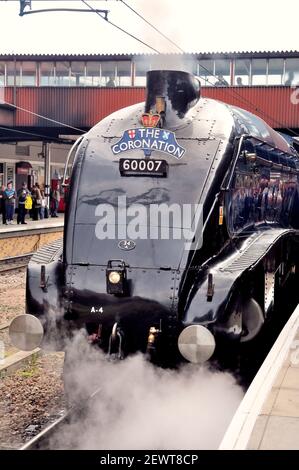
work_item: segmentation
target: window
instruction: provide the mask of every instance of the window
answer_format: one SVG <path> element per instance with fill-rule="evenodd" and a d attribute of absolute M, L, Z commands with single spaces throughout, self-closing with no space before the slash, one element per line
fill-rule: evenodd
<path fill-rule="evenodd" d="M 10 61 L 6 63 L 7 83 L 6 81 L 7 86 L 12 86 L 17 85 L 15 86 L 20 86 L 20 64 L 21 63 L 17 62 Z"/>
<path fill-rule="evenodd" d="M 43 86 L 51 86 L 55 85 L 55 73 L 54 62 L 41 62 L 40 65 L 40 85 Z"/>
<path fill-rule="evenodd" d="M 254 171 L 254 166 L 246 160 L 244 151 L 252 152 L 252 142 L 247 140 L 243 144 L 234 172 L 231 191 L 227 196 L 228 221 L 231 233 L 235 233 L 245 229 L 253 224 L 256 219 L 256 208 L 258 200 L 259 186 L 259 176 Z"/>
<path fill-rule="evenodd" d="M 22 83 L 21 81 L 22 86 L 35 86 L 36 84 L 36 62 L 24 61 L 22 63 Z"/>
<path fill-rule="evenodd" d="M 101 86 L 101 67 L 100 62 L 92 61 L 86 63 L 86 76 L 84 80 L 85 87 L 86 86 L 97 86 L 95 87 Z"/>
<path fill-rule="evenodd" d="M 7 185 L 10 182 L 12 182 L 13 189 L 15 186 L 15 167 L 11 165 L 7 165 L 6 168 L 6 177 Z"/>
<path fill-rule="evenodd" d="M 71 73 L 70 82 L 71 86 L 83 86 L 86 84 L 85 77 L 85 63 L 82 61 L 73 61 L 75 62 L 71 62 Z"/>
<path fill-rule="evenodd" d="M 268 85 L 282 85 L 283 83 L 284 69 L 284 60 L 282 59 L 276 58 L 278 59 L 269 59 L 268 66 Z"/>
<path fill-rule="evenodd" d="M 0 163 L 0 186 L 4 185 L 4 164 L 2 163 Z"/>
<path fill-rule="evenodd" d="M 139 60 L 135 62 L 135 78 L 134 82 L 135 86 L 146 86 L 146 73 L 149 69 L 150 71 L 150 65 L 144 61 L 140 60 L 139 62 Z"/>
<path fill-rule="evenodd" d="M 127 61 L 122 61 L 124 62 L 118 62 L 117 65 L 117 86 L 130 86 L 132 85 L 131 72 L 131 62 Z"/>
<path fill-rule="evenodd" d="M 106 62 L 102 62 L 101 65 L 101 85 L 104 86 L 111 87 L 115 87 L 116 85 L 116 62 L 112 62 L 108 61 Z"/>
<path fill-rule="evenodd" d="M 214 70 L 214 61 L 212 60 L 200 60 L 198 63 L 199 67 L 198 68 L 198 74 L 200 81 L 203 86 L 211 86 L 215 83 Z"/>
<path fill-rule="evenodd" d="M 30 156 L 30 148 L 28 144 L 27 146 L 21 145 L 16 145 L 15 148 L 15 154 L 19 156 Z"/>
<path fill-rule="evenodd" d="M 217 78 L 215 82 L 215 86 L 229 86 L 231 81 L 230 78 L 230 60 L 215 60 L 215 74 Z"/>
<path fill-rule="evenodd" d="M 295 85 L 299 85 L 299 58 L 293 58 L 291 59 L 286 59 L 285 64 L 285 74 L 284 85 L 289 86 Z"/>
<path fill-rule="evenodd" d="M 198 70 L 199 66 L 198 65 L 198 61 L 192 58 L 184 58 L 182 63 L 179 62 L 176 68 L 178 70 L 180 70 L 188 72 L 196 76 L 198 76 Z"/>
<path fill-rule="evenodd" d="M 236 61 L 235 59 L 234 78 L 234 85 L 239 86 L 245 86 L 250 84 L 250 60 L 248 59 L 237 59 Z"/>
<path fill-rule="evenodd" d="M 5 85 L 5 64 L 4 62 L 0 62 L 0 87 L 6 86 Z"/>
<path fill-rule="evenodd" d="M 56 81 L 55 79 L 56 86 L 69 86 L 70 84 L 70 66 L 69 62 L 56 62 Z"/>
<path fill-rule="evenodd" d="M 265 59 L 253 59 L 252 62 L 252 85 L 266 85 L 267 83 L 267 60 Z"/>

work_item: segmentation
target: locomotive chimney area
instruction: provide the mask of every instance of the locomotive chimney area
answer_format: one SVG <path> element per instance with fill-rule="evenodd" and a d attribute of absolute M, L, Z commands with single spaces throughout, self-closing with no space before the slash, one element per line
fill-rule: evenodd
<path fill-rule="evenodd" d="M 197 78 L 187 72 L 168 70 L 154 70 L 147 72 L 147 95 L 145 107 L 145 112 L 151 114 L 160 114 L 160 127 L 167 126 L 168 129 L 179 126 L 187 119 L 187 114 L 190 109 L 195 106 L 200 97 L 200 84 Z"/>

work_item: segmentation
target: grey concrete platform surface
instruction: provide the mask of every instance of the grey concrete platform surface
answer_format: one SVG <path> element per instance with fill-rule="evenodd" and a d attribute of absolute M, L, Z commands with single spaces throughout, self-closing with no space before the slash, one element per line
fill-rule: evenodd
<path fill-rule="evenodd" d="M 37 348 L 32 351 L 17 351 L 16 353 L 12 354 L 6 358 L 2 361 L 0 361 L 0 378 L 3 374 L 5 375 L 10 374 L 14 372 L 22 366 L 29 362 L 31 358 L 35 355 L 39 355 L 42 351 L 38 348 Z"/>
<path fill-rule="evenodd" d="M 27 224 L 25 225 L 17 224 L 15 220 L 13 225 L 6 225 L 0 224 L 0 260 L 29 254 L 34 252 L 42 246 L 55 240 L 63 236 L 64 218 L 64 214 L 62 214 L 56 218 L 49 218 L 36 221 L 27 218 Z"/>
<path fill-rule="evenodd" d="M 58 218 L 49 218 L 36 221 L 31 220 L 26 218 L 27 225 L 18 224 L 15 219 L 13 225 L 5 225 L 0 222 L 0 238 L 5 237 L 20 235 L 25 234 L 29 231 L 33 230 L 35 231 L 39 231 L 43 229 L 49 229 L 54 228 L 63 227 L 64 223 L 64 214 L 60 214 Z"/>
<path fill-rule="evenodd" d="M 219 450 L 231 449 L 270 450 L 292 450 L 299 449 L 299 305 L 295 310 L 283 329 L 247 391 L 232 420 L 220 445 Z"/>

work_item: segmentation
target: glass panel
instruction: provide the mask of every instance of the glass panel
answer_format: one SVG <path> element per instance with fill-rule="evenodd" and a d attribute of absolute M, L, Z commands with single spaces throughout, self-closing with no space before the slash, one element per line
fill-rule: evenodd
<path fill-rule="evenodd" d="M 85 86 L 101 86 L 101 71 L 100 62 L 94 61 L 90 62 L 86 62 L 86 77 L 84 81 Z"/>
<path fill-rule="evenodd" d="M 269 59 L 268 70 L 268 85 L 282 85 L 283 83 L 284 59 Z"/>
<path fill-rule="evenodd" d="M 178 57 L 177 61 L 175 58 L 174 69 L 176 70 L 180 70 L 188 72 L 196 76 L 198 76 L 198 62 L 196 59 L 192 58 L 188 58 L 180 59 Z"/>
<path fill-rule="evenodd" d="M 252 62 L 252 85 L 266 85 L 266 73 L 267 63 L 266 59 L 253 59 Z"/>
<path fill-rule="evenodd" d="M 151 69 L 150 64 L 144 61 L 140 60 L 135 62 L 135 78 L 134 82 L 135 86 L 146 86 L 146 72 L 150 70 Z"/>
<path fill-rule="evenodd" d="M 215 82 L 216 80 L 213 74 L 214 72 L 214 61 L 212 60 L 200 60 L 198 63 L 199 67 L 198 74 L 200 81 L 203 86 L 212 86 Z"/>
<path fill-rule="evenodd" d="M 19 86 L 20 86 L 20 62 L 15 62 L 11 61 L 6 63 L 7 77 L 7 85 L 10 86 L 14 86 L 15 82 L 15 75 L 16 77 L 16 85 Z"/>
<path fill-rule="evenodd" d="M 101 65 L 101 85 L 104 86 L 111 87 L 115 87 L 116 85 L 116 62 L 112 62 L 108 61 L 106 62 L 102 62 Z"/>
<path fill-rule="evenodd" d="M 187 70 L 189 71 L 196 76 L 198 76 L 198 61 L 193 59 L 191 59 L 188 63 Z"/>
<path fill-rule="evenodd" d="M 117 65 L 117 78 L 116 82 L 117 86 L 130 86 L 132 85 L 131 74 L 131 62 L 127 61 L 122 61 L 124 62 L 118 62 Z"/>
<path fill-rule="evenodd" d="M 22 86 L 35 86 L 36 84 L 36 62 L 24 61 L 22 63 Z"/>
<path fill-rule="evenodd" d="M 238 58 L 236 61 L 235 59 L 234 80 L 234 85 L 239 86 L 249 85 L 250 81 L 250 61 L 249 59 L 245 59 L 239 60 Z"/>
<path fill-rule="evenodd" d="M 299 60 L 298 58 L 296 58 L 291 59 L 286 59 L 285 72 L 285 79 L 284 84 L 288 86 L 297 85 L 299 84 Z"/>
<path fill-rule="evenodd" d="M 5 64 L 4 62 L 0 62 L 0 87 L 6 86 L 5 85 Z"/>
<path fill-rule="evenodd" d="M 55 85 L 55 83 L 54 62 L 41 62 L 40 65 L 40 86 L 51 86 Z"/>
<path fill-rule="evenodd" d="M 15 176 L 15 167 L 11 165 L 7 165 L 6 170 L 6 174 L 7 184 L 9 183 L 7 182 L 12 182 L 12 185 L 14 189 L 15 187 L 15 182 L 14 184 Z"/>
<path fill-rule="evenodd" d="M 74 61 L 76 62 L 71 62 L 71 73 L 70 82 L 71 86 L 84 86 L 85 84 L 85 63 L 82 61 Z"/>
<path fill-rule="evenodd" d="M 215 86 L 229 86 L 230 84 L 230 60 L 215 60 L 215 75 L 217 76 L 217 80 L 215 82 Z"/>
<path fill-rule="evenodd" d="M 70 76 L 69 78 L 70 70 L 70 66 L 69 62 L 56 62 L 56 85 L 59 86 L 69 86 L 70 84 Z"/>

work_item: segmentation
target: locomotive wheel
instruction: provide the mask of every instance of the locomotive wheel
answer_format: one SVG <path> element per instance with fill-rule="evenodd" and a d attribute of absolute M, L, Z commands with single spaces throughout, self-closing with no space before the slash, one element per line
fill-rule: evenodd
<path fill-rule="evenodd" d="M 241 306 L 242 318 L 242 328 L 243 332 L 240 341 L 241 343 L 245 343 L 250 341 L 256 337 L 260 331 L 264 323 L 264 317 L 263 312 L 260 306 L 257 301 L 250 297 L 249 299 L 243 302 Z"/>

